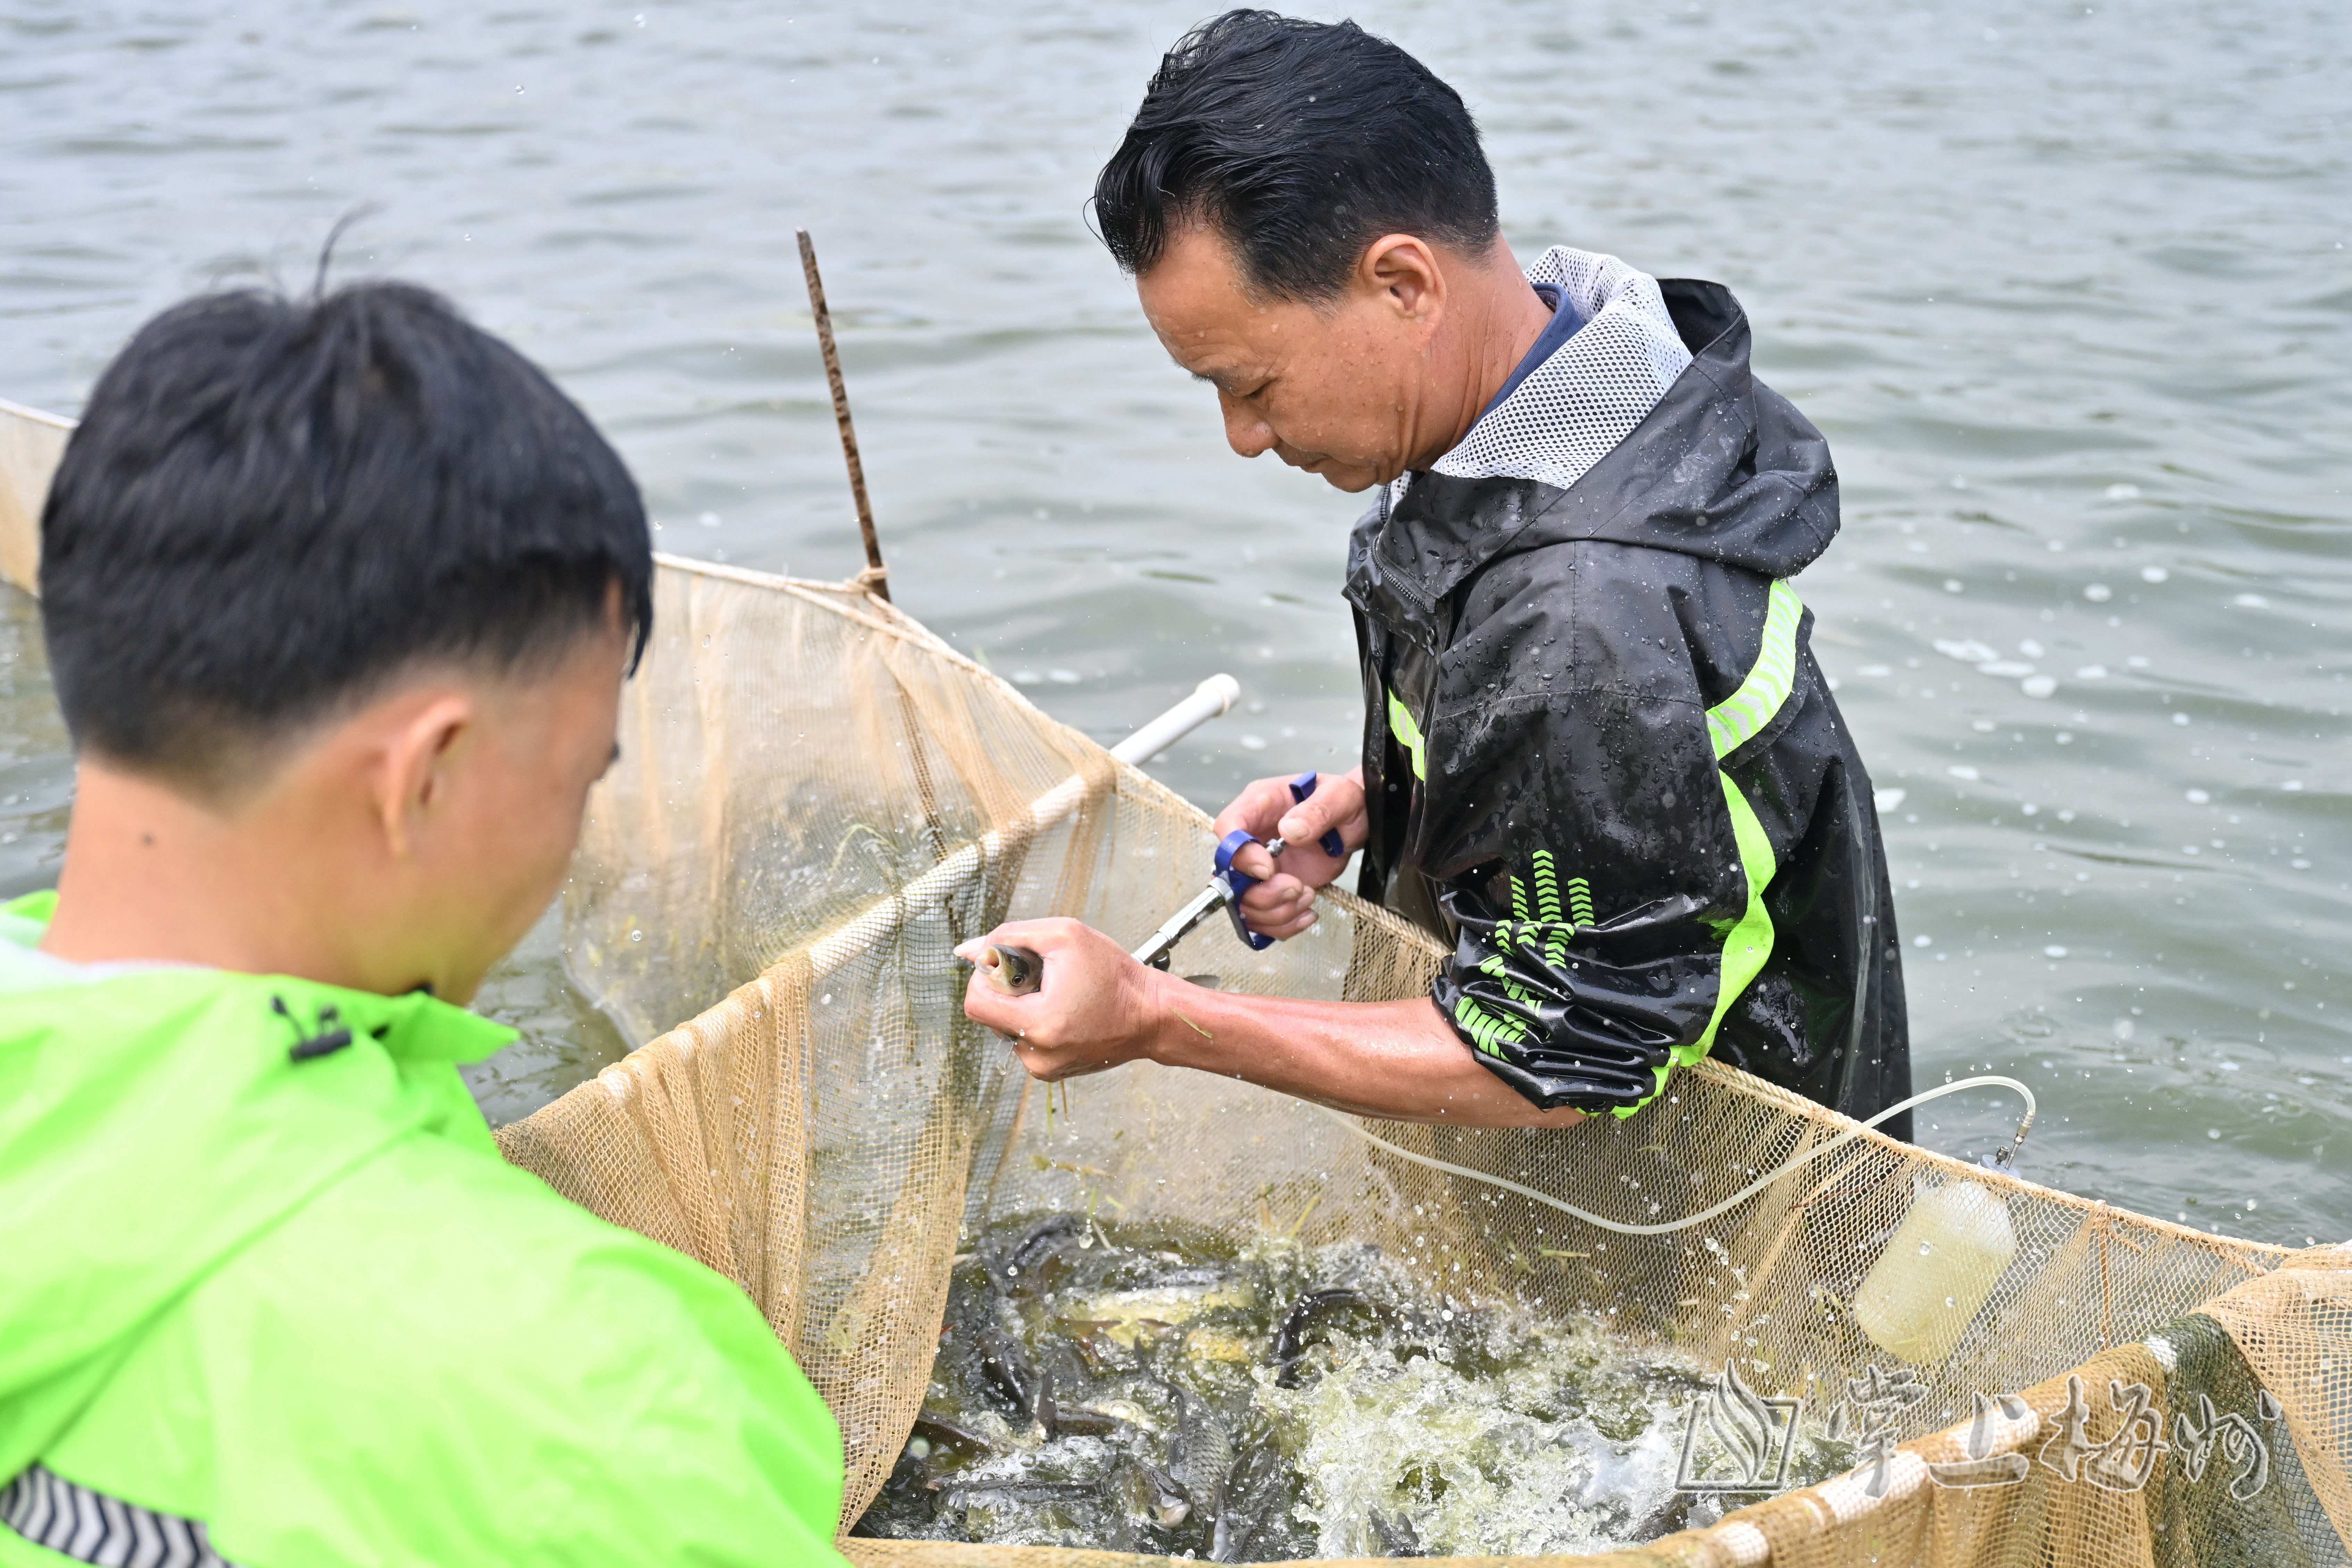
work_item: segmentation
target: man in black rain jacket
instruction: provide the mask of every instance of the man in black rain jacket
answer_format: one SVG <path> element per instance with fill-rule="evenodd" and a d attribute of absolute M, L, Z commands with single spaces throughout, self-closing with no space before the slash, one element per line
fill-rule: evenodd
<path fill-rule="evenodd" d="M 1747 321 L 1727 289 L 1696 281 L 1655 284 L 1611 259 L 1558 248 L 1537 263 L 1591 319 L 1475 425 L 1465 446 L 1365 517 L 1351 542 L 1347 595 L 1355 606 L 1368 710 L 1363 773 L 1370 819 L 1360 890 L 1454 940 L 1457 951 L 1435 985 L 1436 1003 L 1492 1070 L 1537 1104 L 1631 1112 L 1664 1085 L 1670 1065 L 1713 1054 L 1849 1114 L 1866 1116 L 1909 1093 L 1899 954 L 1868 779 L 1807 643 L 1811 619 L 1788 579 L 1824 551 L 1838 528 L 1835 479 L 1824 441 L 1793 407 L 1750 375 Z M 1650 405 L 1641 369 L 1611 374 L 1626 343 L 1668 329 L 1688 362 Z M 1608 434 L 1635 420 L 1590 467 L 1565 431 Z"/>
<path fill-rule="evenodd" d="M 1013 1036 L 1031 1071 L 1053 1079 L 1144 1057 L 1228 1073 L 1361 1111 L 1468 1124 L 1566 1123 L 1586 1113 L 1633 1114 L 1663 1091 L 1674 1067 L 1713 1055 L 1851 1115 L 1866 1118 L 1910 1093 L 1899 947 L 1869 780 L 1808 645 L 1811 621 L 1790 578 L 1823 552 L 1838 530 L 1836 478 L 1820 433 L 1749 373 L 1747 319 L 1719 285 L 1650 279 L 1612 258 L 1556 247 L 1521 274 L 1496 226 L 1492 179 L 1461 100 L 1402 50 L 1356 30 L 1236 11 L 1201 27 L 1170 54 L 1097 192 L 1101 227 L 1173 358 L 1218 387 L 1231 442 L 1379 496 L 1350 540 L 1346 593 L 1355 610 L 1367 710 L 1362 768 L 1294 803 L 1285 777 L 1253 784 L 1216 824 L 1288 842 L 1279 867 L 1255 847 L 1235 863 L 1266 880 L 1243 902 L 1254 930 L 1286 938 L 1313 923 L 1313 892 L 1343 867 L 1316 846 L 1328 830 L 1362 854 L 1360 889 L 1454 944 L 1429 1002 L 1355 1006 L 1215 995 L 1145 971 L 1073 922 L 1028 922 L 996 934 L 1045 954 L 1045 988 L 1019 998 L 972 986 L 967 1011 Z"/>

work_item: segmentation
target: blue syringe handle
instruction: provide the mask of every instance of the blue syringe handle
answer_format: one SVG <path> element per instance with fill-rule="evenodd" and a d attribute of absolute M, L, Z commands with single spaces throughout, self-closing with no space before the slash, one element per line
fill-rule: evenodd
<path fill-rule="evenodd" d="M 1233 858 L 1241 847 L 1259 841 L 1244 830 L 1235 828 L 1222 839 L 1214 855 L 1214 874 L 1231 890 L 1226 908 L 1237 937 L 1253 951 L 1263 952 L 1273 945 L 1275 939 L 1249 930 L 1241 912 L 1241 899 L 1259 882 L 1234 867 Z M 1303 802 L 1316 791 L 1319 775 L 1311 770 L 1290 781 L 1288 785 L 1294 803 Z M 1336 830 L 1327 830 L 1318 841 L 1318 847 L 1335 860 L 1345 856 L 1345 844 Z"/>
<path fill-rule="evenodd" d="M 1295 804 L 1302 802 L 1314 794 L 1319 781 L 1317 772 L 1309 770 L 1289 782 L 1289 789 Z M 1337 829 L 1328 829 L 1318 841 L 1318 847 L 1326 855 L 1336 860 L 1344 859 L 1347 853 L 1343 840 Z"/>
<path fill-rule="evenodd" d="M 1275 939 L 1249 930 L 1244 921 L 1240 908 L 1242 898 L 1258 884 L 1258 879 L 1248 876 L 1233 866 L 1233 858 L 1241 847 L 1260 842 L 1244 829 L 1234 829 L 1221 840 L 1214 856 L 1214 874 L 1230 889 L 1225 907 L 1237 936 L 1252 951 L 1262 952 L 1272 946 Z"/>

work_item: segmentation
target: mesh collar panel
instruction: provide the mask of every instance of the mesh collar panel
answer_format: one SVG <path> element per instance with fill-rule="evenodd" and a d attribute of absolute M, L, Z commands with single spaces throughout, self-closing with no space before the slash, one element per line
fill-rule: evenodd
<path fill-rule="evenodd" d="M 1433 465 L 1433 471 L 1458 478 L 1525 478 L 1566 489 L 1641 422 L 1691 362 L 1654 279 L 1611 257 L 1556 246 L 1527 269 L 1530 283 L 1557 285 L 1587 321 L 1502 403 L 1480 418 L 1462 443 Z M 1409 476 L 1400 479 L 1391 499 L 1401 499 Z"/>

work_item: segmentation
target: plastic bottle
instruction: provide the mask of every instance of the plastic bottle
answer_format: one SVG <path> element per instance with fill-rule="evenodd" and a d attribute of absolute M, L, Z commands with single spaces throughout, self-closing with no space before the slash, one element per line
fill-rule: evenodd
<path fill-rule="evenodd" d="M 1981 1184 L 1962 1181 L 1919 1192 L 1895 1235 L 1858 1289 L 1853 1305 L 1856 1322 L 1873 1342 L 1906 1363 L 1923 1367 L 1938 1365 L 1948 1357 L 2018 1251 L 2015 1233 L 2003 1198 Z"/>

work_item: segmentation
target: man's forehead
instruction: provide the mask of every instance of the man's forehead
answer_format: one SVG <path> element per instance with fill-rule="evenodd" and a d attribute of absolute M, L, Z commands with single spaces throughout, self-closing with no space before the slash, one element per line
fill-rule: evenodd
<path fill-rule="evenodd" d="M 1139 299 L 1156 334 L 1173 359 L 1189 371 L 1210 379 L 1256 368 L 1268 353 L 1277 348 L 1294 308 L 1247 289 L 1228 245 L 1207 226 L 1192 223 L 1174 235 L 1160 260 L 1138 279 Z"/>
<path fill-rule="evenodd" d="M 1157 336 L 1172 361 L 1197 379 L 1228 384 L 1252 379 L 1262 374 L 1267 356 L 1263 347 L 1228 324 L 1207 321 L 1164 321 L 1155 319 L 1152 323 Z"/>
<path fill-rule="evenodd" d="M 1248 342 L 1232 331 L 1207 327 L 1175 330 L 1157 328 L 1157 335 L 1174 363 L 1198 378 L 1207 380 L 1227 380 L 1254 370 L 1262 357 Z"/>

